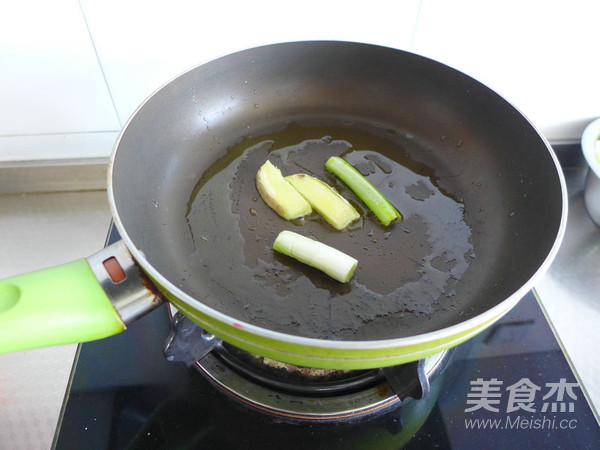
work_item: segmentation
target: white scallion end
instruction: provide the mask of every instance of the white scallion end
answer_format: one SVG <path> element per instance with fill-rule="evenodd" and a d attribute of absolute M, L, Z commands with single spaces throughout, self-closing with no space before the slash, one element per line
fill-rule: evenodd
<path fill-rule="evenodd" d="M 312 239 L 290 231 L 285 230 L 280 232 L 273 245 L 273 249 L 278 252 L 284 254 L 312 267 L 317 268 L 338 281 L 344 283 L 348 282 L 351 278 L 358 263 L 356 259 L 332 247 Z"/>

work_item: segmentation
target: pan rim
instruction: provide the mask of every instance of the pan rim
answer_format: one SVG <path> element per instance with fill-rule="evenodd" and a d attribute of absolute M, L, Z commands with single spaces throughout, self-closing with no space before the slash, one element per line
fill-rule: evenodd
<path fill-rule="evenodd" d="M 475 316 L 445 328 L 410 336 L 373 340 L 330 340 L 293 335 L 264 328 L 227 315 L 203 303 L 183 291 L 159 272 L 146 258 L 143 252 L 135 245 L 122 221 L 117 208 L 113 183 L 114 166 L 122 138 L 140 109 L 159 91 L 183 74 L 188 72 L 199 66 L 195 66 L 170 79 L 148 96 L 135 110 L 124 125 L 115 142 L 109 162 L 107 174 L 107 190 L 109 206 L 115 225 L 133 258 L 146 274 L 158 285 L 191 308 L 212 318 L 229 327 L 240 328 L 252 335 L 283 343 L 310 347 L 352 352 L 359 345 L 361 350 L 396 348 L 424 344 L 433 340 L 448 339 L 456 335 L 476 328 L 486 323 L 490 324 L 513 308 L 525 294 L 533 288 L 538 279 L 542 277 L 550 266 L 558 252 L 565 233 L 568 211 L 568 197 L 565 179 L 558 159 L 547 140 L 526 116 L 511 103 L 490 88 L 486 87 L 500 97 L 526 120 L 545 145 L 554 164 L 561 191 L 561 204 L 562 208 L 559 226 L 552 247 L 538 268 L 524 284 L 509 296 L 491 308 Z M 250 51 L 256 48 L 301 43 L 331 43 L 379 47 L 383 46 L 364 43 L 336 41 L 293 41 L 266 45 L 247 49 L 224 56 Z M 408 53 L 407 51 L 385 47 L 393 50 Z M 416 56 L 429 60 L 427 57 L 411 53 Z M 446 66 L 451 70 L 461 73 L 456 69 Z M 445 64 L 432 60 L 438 64 Z"/>

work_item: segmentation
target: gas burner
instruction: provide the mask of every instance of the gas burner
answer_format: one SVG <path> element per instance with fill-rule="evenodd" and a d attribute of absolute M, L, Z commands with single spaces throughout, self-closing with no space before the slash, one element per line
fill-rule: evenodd
<path fill-rule="evenodd" d="M 452 353 L 446 350 L 418 361 L 391 367 L 354 371 L 318 369 L 295 366 L 252 354 L 224 342 L 204 330 L 177 311 L 172 318 L 172 330 L 165 348 L 165 353 L 169 361 L 178 361 L 194 367 L 218 388 L 239 401 L 255 409 L 282 417 L 297 420 L 317 421 L 348 420 L 369 417 L 393 410 L 411 401 L 423 399 L 430 395 L 431 382 L 442 373 L 450 359 Z"/>

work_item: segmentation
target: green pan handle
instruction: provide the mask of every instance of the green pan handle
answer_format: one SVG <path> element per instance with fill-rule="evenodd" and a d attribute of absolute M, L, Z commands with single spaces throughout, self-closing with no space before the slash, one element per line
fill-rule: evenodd
<path fill-rule="evenodd" d="M 104 338 L 125 330 L 126 324 L 152 309 L 161 302 L 154 289 L 147 289 L 148 284 L 121 241 L 85 259 L 81 259 L 62 265 L 0 280 L 0 353 L 61 344 L 84 342 Z"/>

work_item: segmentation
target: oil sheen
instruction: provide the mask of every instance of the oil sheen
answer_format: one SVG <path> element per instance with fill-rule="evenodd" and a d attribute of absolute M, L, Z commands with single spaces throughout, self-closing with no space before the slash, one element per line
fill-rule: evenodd
<path fill-rule="evenodd" d="M 200 299 L 217 310 L 243 321 L 284 333 L 323 339 L 358 340 L 377 340 L 403 336 L 403 328 L 416 321 L 429 319 L 437 312 L 451 307 L 457 284 L 475 256 L 463 201 L 446 186 L 439 185 L 435 170 L 406 150 L 406 138 L 391 130 L 344 126 L 303 126 L 291 124 L 279 131 L 245 139 L 229 149 L 226 156 L 206 172 L 190 197 L 186 219 L 195 247 L 190 257 L 191 280 L 186 288 L 193 293 L 197 284 L 210 293 Z M 320 178 L 336 188 L 360 212 L 360 219 L 342 231 L 337 231 L 316 213 L 293 221 L 284 220 L 266 205 L 257 191 L 255 181 L 256 172 L 267 159 L 281 169 L 283 174 L 304 173 Z M 272 250 L 273 242 L 281 230 L 290 230 L 318 240 L 357 258 L 358 266 L 350 283 L 341 284 L 314 269 Z M 403 214 L 403 220 L 384 227 L 349 189 L 325 169 L 325 161 L 332 156 L 341 156 L 360 171 Z"/>

